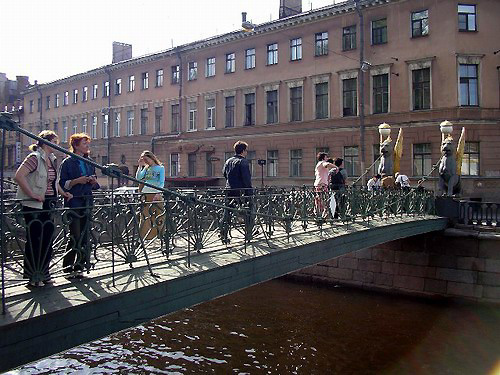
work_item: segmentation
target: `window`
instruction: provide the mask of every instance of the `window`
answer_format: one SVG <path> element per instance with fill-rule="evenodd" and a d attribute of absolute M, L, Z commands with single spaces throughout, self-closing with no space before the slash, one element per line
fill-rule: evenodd
<path fill-rule="evenodd" d="M 278 175 L 278 150 L 268 150 L 267 153 L 267 176 L 270 177 L 277 177 Z"/>
<path fill-rule="evenodd" d="M 55 94 L 54 105 L 55 108 L 58 108 L 60 104 L 60 94 L 56 93 L 58 94 Z"/>
<path fill-rule="evenodd" d="M 206 59 L 206 77 L 210 77 L 215 76 L 215 57 L 211 57 Z"/>
<path fill-rule="evenodd" d="M 130 75 L 128 81 L 128 91 L 131 92 L 135 91 L 135 77 L 134 75 Z"/>
<path fill-rule="evenodd" d="M 278 91 L 276 90 L 271 90 L 273 91 L 268 91 L 266 92 L 267 100 L 266 98 L 267 106 L 267 124 L 271 124 L 279 122 L 278 121 Z"/>
<path fill-rule="evenodd" d="M 373 174 L 378 174 L 378 169 L 380 164 L 380 160 L 376 161 L 379 158 L 380 154 L 380 144 L 377 144 L 373 145 L 373 160 L 374 164 L 373 169 Z"/>
<path fill-rule="evenodd" d="M 172 85 L 174 85 L 180 82 L 181 73 L 181 69 L 180 65 L 176 65 L 172 66 Z"/>
<path fill-rule="evenodd" d="M 54 121 L 53 125 L 53 129 L 56 134 L 58 134 L 58 122 L 56 121 Z"/>
<path fill-rule="evenodd" d="M 411 12 L 411 19 L 412 37 L 418 37 L 428 35 L 429 30 L 428 17 L 428 10 L 425 10 L 417 12 Z"/>
<path fill-rule="evenodd" d="M 315 56 L 329 55 L 328 54 L 328 32 L 321 32 L 315 34 Z"/>
<path fill-rule="evenodd" d="M 420 144 L 413 144 L 413 176 L 423 176 L 429 174 L 431 170 L 432 165 L 431 156 L 431 143 L 424 143 Z"/>
<path fill-rule="evenodd" d="M 142 76 L 142 89 L 145 90 L 149 88 L 149 73 L 147 72 L 143 72 L 141 78 Z"/>
<path fill-rule="evenodd" d="M 92 140 L 93 139 L 97 139 L 97 121 L 98 123 L 97 116 L 95 115 L 93 115 L 92 118 L 91 135 Z"/>
<path fill-rule="evenodd" d="M 215 99 L 207 99 L 206 102 L 206 129 L 215 129 L 216 125 L 216 120 L 215 116 L 216 114 Z"/>
<path fill-rule="evenodd" d="M 226 61 L 225 72 L 227 73 L 231 73 L 235 72 L 235 53 L 230 53 L 226 54 Z"/>
<path fill-rule="evenodd" d="M 251 176 L 255 175 L 254 174 L 254 168 L 256 157 L 256 152 L 254 151 L 248 151 L 247 154 L 246 159 L 247 159 L 249 163 L 249 167 Z"/>
<path fill-rule="evenodd" d="M 195 131 L 196 129 L 197 108 L 197 103 L 195 102 L 189 102 L 188 105 L 188 131 Z"/>
<path fill-rule="evenodd" d="M 300 149 L 292 149 L 294 150 L 290 150 L 290 176 L 293 177 L 301 177 L 302 175 L 302 150 Z"/>
<path fill-rule="evenodd" d="M 379 75 L 375 75 L 372 77 L 373 93 L 373 113 L 388 113 L 389 91 L 388 80 L 388 74 L 381 74 Z"/>
<path fill-rule="evenodd" d="M 105 81 L 103 84 L 103 97 L 109 97 L 110 93 L 109 81 Z"/>
<path fill-rule="evenodd" d="M 47 110 L 50 109 L 50 96 L 46 96 L 46 108 Z"/>
<path fill-rule="evenodd" d="M 197 62 L 189 62 L 188 65 L 188 80 L 191 81 L 198 79 L 197 78 Z"/>
<path fill-rule="evenodd" d="M 234 119 L 235 101 L 235 97 L 233 96 L 228 96 L 226 97 L 225 98 L 225 127 L 227 128 L 234 127 Z"/>
<path fill-rule="evenodd" d="M 42 108 L 42 103 L 41 98 L 38 98 L 37 101 L 37 112 L 41 112 Z"/>
<path fill-rule="evenodd" d="M 245 69 L 251 69 L 255 68 L 256 64 L 255 62 L 256 56 L 255 48 L 245 49 Z"/>
<path fill-rule="evenodd" d="M 357 116 L 357 78 L 352 78 L 350 79 L 345 79 L 342 81 L 343 85 L 343 116 Z"/>
<path fill-rule="evenodd" d="M 157 134 L 161 133 L 161 128 L 163 112 L 163 107 L 161 106 L 159 107 L 155 107 L 155 134 Z"/>
<path fill-rule="evenodd" d="M 79 103 L 78 102 L 78 89 L 74 89 L 73 92 L 73 104 Z"/>
<path fill-rule="evenodd" d="M 478 93 L 478 65 L 474 64 L 460 64 L 459 67 L 460 91 L 460 106 L 479 106 Z"/>
<path fill-rule="evenodd" d="M 98 84 L 94 84 L 93 87 L 93 95 L 92 99 L 96 99 L 98 96 Z"/>
<path fill-rule="evenodd" d="M 462 161 L 461 174 L 465 176 L 479 176 L 479 142 L 465 142 L 464 156 Z"/>
<path fill-rule="evenodd" d="M 290 121 L 302 121 L 302 111 L 303 107 L 302 102 L 303 101 L 302 94 L 303 89 L 302 86 L 298 86 L 300 87 L 294 87 L 290 88 Z"/>
<path fill-rule="evenodd" d="M 179 154 L 177 153 L 172 153 L 170 156 L 170 175 L 171 177 L 175 177 L 179 175 Z"/>
<path fill-rule="evenodd" d="M 180 108 L 179 104 L 175 104 L 171 105 L 171 132 L 174 133 L 179 133 L 180 131 Z"/>
<path fill-rule="evenodd" d="M 382 44 L 387 43 L 387 20 L 385 19 L 379 19 L 381 20 L 372 21 L 372 45 Z"/>
<path fill-rule="evenodd" d="M 244 125 L 254 125 L 255 123 L 255 93 L 248 93 L 250 94 L 245 94 L 245 112 Z"/>
<path fill-rule="evenodd" d="M 273 43 L 268 45 L 267 46 L 267 65 L 273 65 L 278 63 L 278 45 L 277 43 Z"/>
<path fill-rule="evenodd" d="M 115 112 L 115 118 L 114 125 L 113 134 L 115 137 L 119 137 L 120 135 L 120 129 L 121 113 L 119 112 Z"/>
<path fill-rule="evenodd" d="M 115 80 L 115 95 L 120 95 L 122 92 L 122 82 L 121 78 L 119 78 Z"/>
<path fill-rule="evenodd" d="M 476 5 L 472 5 L 458 4 L 458 19 L 459 31 L 477 31 L 476 22 Z"/>
<path fill-rule="evenodd" d="M 63 131 L 63 135 L 62 140 L 64 143 L 68 142 L 68 129 L 67 122 L 68 121 L 64 120 L 62 122 Z"/>
<path fill-rule="evenodd" d="M 189 153 L 188 156 L 188 176 L 193 177 L 191 176 L 196 176 L 196 161 L 197 157 L 196 153 Z"/>
<path fill-rule="evenodd" d="M 290 60 L 293 61 L 301 60 L 302 58 L 302 39 L 300 38 L 290 39 Z"/>
<path fill-rule="evenodd" d="M 147 124 L 148 120 L 147 113 L 147 109 L 141 109 L 140 112 L 140 134 L 143 135 L 147 134 Z"/>
<path fill-rule="evenodd" d="M 30 100 L 29 105 L 30 109 L 30 113 L 33 113 L 34 101 L 35 100 Z"/>
<path fill-rule="evenodd" d="M 77 120 L 78 119 L 74 118 L 72 120 L 72 127 L 73 133 L 71 134 L 76 134 L 78 133 L 78 129 Z"/>
<path fill-rule="evenodd" d="M 163 69 L 160 69 L 156 70 L 156 81 L 155 83 L 156 87 L 162 87 L 163 85 Z M 175 67 L 177 67 L 177 73 L 179 70 L 179 65 L 175 65 L 177 66 L 172 67 L 172 72 Z M 177 82 L 175 82 L 175 83 L 178 83 L 178 73 L 177 75 Z M 171 82 L 174 83 L 174 82 L 173 81 Z"/>
<path fill-rule="evenodd" d="M 356 49 L 356 25 L 351 25 L 353 26 L 343 27 L 342 44 L 342 48 L 344 51 Z"/>
<path fill-rule="evenodd" d="M 358 146 L 345 146 L 344 149 L 344 167 L 346 170 L 348 176 L 360 176 L 360 167 L 358 157 Z"/>
<path fill-rule="evenodd" d="M 424 68 L 422 69 L 412 70 L 412 88 L 413 106 L 413 110 L 430 109 L 430 68 Z"/>
<path fill-rule="evenodd" d="M 87 117 L 83 117 L 81 118 L 82 132 L 87 134 Z"/>
<path fill-rule="evenodd" d="M 234 152 L 230 151 L 226 152 L 224 152 L 224 162 L 226 161 L 234 155 Z"/>
<path fill-rule="evenodd" d="M 127 136 L 132 136 L 133 134 L 134 123 L 134 119 L 135 115 L 133 110 L 129 110 L 131 111 L 127 111 Z"/>
<path fill-rule="evenodd" d="M 66 106 L 69 104 L 69 93 L 70 92 L 66 91 L 64 93 L 63 105 Z"/>
<path fill-rule="evenodd" d="M 102 138 L 104 139 L 108 138 L 109 119 L 109 115 L 107 114 L 103 114 L 102 117 Z"/>
<path fill-rule="evenodd" d="M 315 85 L 315 119 L 323 119 L 328 118 L 328 81 L 323 83 L 319 83 Z"/>
<path fill-rule="evenodd" d="M 210 177 L 213 176 L 214 176 L 214 171 L 213 152 L 207 152 L 205 153 L 206 163 L 206 176 Z"/>

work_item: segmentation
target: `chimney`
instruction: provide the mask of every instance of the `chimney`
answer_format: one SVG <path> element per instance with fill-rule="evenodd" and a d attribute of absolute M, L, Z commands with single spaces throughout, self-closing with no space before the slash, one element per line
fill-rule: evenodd
<path fill-rule="evenodd" d="M 132 57 L 132 46 L 133 45 L 119 42 L 113 42 L 113 54 L 112 63 L 115 63 L 131 59 Z"/>
<path fill-rule="evenodd" d="M 302 0 L 280 0 L 279 18 L 281 19 L 284 18 L 302 13 Z"/>
<path fill-rule="evenodd" d="M 242 12 L 242 23 L 246 22 L 246 20 L 247 12 Z"/>

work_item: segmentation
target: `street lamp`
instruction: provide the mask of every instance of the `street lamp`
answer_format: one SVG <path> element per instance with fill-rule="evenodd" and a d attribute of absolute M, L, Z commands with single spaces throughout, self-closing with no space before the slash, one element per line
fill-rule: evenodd
<path fill-rule="evenodd" d="M 440 130 L 442 134 L 442 141 L 443 141 L 452 134 L 453 130 L 453 124 L 447 120 L 446 120 L 440 123 Z"/>
<path fill-rule="evenodd" d="M 380 125 L 379 125 L 378 129 L 380 136 L 380 144 L 382 144 L 384 140 L 390 137 L 391 129 L 390 125 L 384 122 Z"/>

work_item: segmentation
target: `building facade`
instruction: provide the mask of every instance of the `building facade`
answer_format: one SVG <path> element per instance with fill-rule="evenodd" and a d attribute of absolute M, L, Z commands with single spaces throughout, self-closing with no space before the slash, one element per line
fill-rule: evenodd
<path fill-rule="evenodd" d="M 255 26 L 252 32 L 238 31 L 177 47 L 161 52 L 116 63 L 29 89 L 24 96 L 24 126 L 33 133 L 45 128 L 56 130 L 63 145 L 74 132 L 86 132 L 93 138 L 92 153 L 97 162 L 125 164 L 134 172 L 140 152 L 151 148 L 166 164 L 168 184 L 176 186 L 222 184 L 221 170 L 225 159 L 232 154 L 232 145 L 237 140 L 248 141 L 255 185 L 260 185 L 262 171 L 265 185 L 312 185 L 316 152 L 325 150 L 333 157 L 343 157 L 349 176 L 360 176 L 362 157 L 360 122 L 365 124 L 364 151 L 366 168 L 378 157 L 378 124 L 385 122 L 391 125 L 395 139 L 399 127 L 404 130 L 403 156 L 400 170 L 414 182 L 430 172 L 433 164 L 440 159 L 440 122 L 447 119 L 455 125 L 453 136 L 458 139 L 462 126 L 466 128 L 466 148 L 462 171 L 464 195 L 481 198 L 497 196 L 500 171 L 496 148 L 500 146 L 499 70 L 500 54 L 493 54 L 498 45 L 500 2 L 493 0 L 458 1 L 454 0 L 362 0 L 359 15 L 354 2 L 350 1 Z M 436 188 L 435 176 L 429 180 L 427 187 Z M 257 165 L 257 159 L 267 160 L 264 167 Z M 360 49 L 366 63 L 360 68 Z"/>

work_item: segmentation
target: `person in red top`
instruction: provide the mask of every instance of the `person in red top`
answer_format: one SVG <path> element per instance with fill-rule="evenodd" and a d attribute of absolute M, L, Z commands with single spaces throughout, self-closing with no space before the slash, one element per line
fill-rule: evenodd
<path fill-rule="evenodd" d="M 56 184 L 57 176 L 56 159 L 50 146 L 41 142 L 30 146 L 31 152 L 23 161 L 16 172 L 15 177 L 18 187 L 16 198 L 20 200 L 25 221 L 27 234 L 26 239 L 24 259 L 24 278 L 29 278 L 29 286 L 41 286 L 52 282 L 49 271 L 49 267 L 52 256 L 52 246 L 55 228 L 51 210 L 54 209 L 58 191 L 68 200 L 72 198 L 71 194 L 62 191 Z M 49 130 L 44 130 L 37 136 L 53 143 L 57 143 L 57 134 Z"/>

